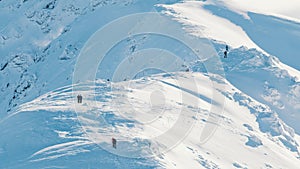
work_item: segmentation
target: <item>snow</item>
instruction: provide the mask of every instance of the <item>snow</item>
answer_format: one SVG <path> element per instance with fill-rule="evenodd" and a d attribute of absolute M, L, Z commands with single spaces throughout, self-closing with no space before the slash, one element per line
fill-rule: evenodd
<path fill-rule="evenodd" d="M 161 5 L 168 10 L 167 14 L 172 16 L 177 20 L 183 24 L 185 29 L 197 36 L 201 36 L 205 35 L 212 39 L 213 44 L 217 43 L 217 50 L 222 57 L 225 44 L 230 45 L 229 58 L 224 61 L 223 65 L 225 69 L 227 79 L 241 90 L 258 100 L 274 108 L 279 114 L 281 118 L 298 132 L 299 128 L 297 123 L 299 115 L 299 109 L 297 109 L 298 102 L 295 96 L 290 97 L 286 100 L 284 97 L 290 95 L 296 95 L 289 92 L 293 85 L 298 86 L 300 74 L 297 54 L 297 48 L 290 44 L 296 44 L 298 36 L 289 34 L 293 28 L 289 29 L 291 25 L 298 25 L 289 21 L 278 22 L 272 18 L 265 16 L 260 16 L 257 14 L 249 14 L 251 20 L 245 19 L 229 9 L 222 7 L 217 1 L 188 1 L 186 2 L 170 5 Z M 274 98 L 262 99 L 266 97 L 261 93 L 267 93 L 264 83 L 272 80 L 271 84 L 279 93 L 282 97 L 273 104 Z M 254 51 L 248 48 L 255 48 L 260 54 L 250 52 L 244 55 L 242 51 Z M 236 30 L 237 27 L 241 31 L 234 31 L 235 35 L 230 35 L 231 30 Z M 236 48 L 240 45 L 244 45 L 239 50 L 235 55 Z M 277 54 L 280 60 L 276 57 L 269 54 L 268 51 L 272 54 Z M 270 78 L 270 74 L 266 75 L 266 71 L 271 73 L 274 78 Z M 262 61 L 260 56 L 255 56 L 265 54 Z M 275 39 L 264 38 L 270 36 Z M 281 63 L 281 58 L 285 63 Z M 254 90 L 252 86 L 257 86 Z M 228 32 L 227 28 L 231 29 Z M 300 30 L 297 27 L 296 31 Z M 278 78 L 283 80 L 278 81 Z M 275 27 L 278 29 L 273 29 Z"/>
<path fill-rule="evenodd" d="M 169 14 L 176 17 L 181 22 L 187 25 L 195 27 L 196 28 L 191 28 L 190 32 L 197 35 L 197 32 L 201 32 L 201 35 L 205 35 L 208 38 L 214 39 L 220 41 L 225 42 L 234 48 L 239 48 L 237 47 L 245 46 L 249 48 L 255 48 L 259 49 L 259 47 L 250 39 L 242 28 L 226 19 L 213 15 L 212 13 L 204 9 L 203 6 L 208 2 L 197 2 L 192 1 L 190 2 L 181 3 L 173 5 L 161 5 L 165 8 L 176 12 Z"/>
<path fill-rule="evenodd" d="M 189 1 L 167 0 L 158 1 L 128 0 L 72 0 L 60 1 L 0 1 L 0 48 L 1 52 L 0 69 L 0 152 L 0 168 L 135 168 L 139 169 L 168 168 L 299 168 L 300 119 L 300 72 L 298 52 L 300 14 L 297 0 L 282 1 L 250 0 L 225 0 Z M 108 51 L 102 63 L 98 65 L 92 60 L 86 60 L 84 67 L 89 72 L 92 65 L 99 68 L 93 75 L 101 80 L 83 81 L 72 85 L 72 76 L 85 43 L 99 28 L 103 28 L 117 18 L 136 13 L 156 11 L 174 19 L 174 24 L 167 24 L 168 29 L 163 29 L 166 35 L 176 34 L 172 38 L 146 34 L 126 37 L 130 33 L 138 33 L 140 24 L 131 24 L 136 26 L 128 31 L 120 26 L 97 38 L 101 40 L 105 38 L 107 46 L 122 29 L 125 38 Z M 193 46 L 192 50 L 173 39 L 180 36 L 179 30 L 183 30 L 201 40 L 200 47 Z M 80 92 L 85 100 L 80 105 L 76 103 L 76 96 Z M 112 148 L 111 143 L 112 136 L 118 140 L 117 149 Z M 228 58 L 223 58 L 225 44 L 229 46 Z M 206 54 L 203 58 L 196 57 L 193 49 L 201 49 L 197 54 Z M 153 25 L 141 28 L 156 30 L 160 29 Z M 209 42 L 210 46 L 203 47 L 203 41 Z M 99 46 L 97 53 L 102 52 Z"/>
<path fill-rule="evenodd" d="M 210 166 L 221 168 L 230 168 L 236 163 L 252 168 L 263 167 L 267 161 L 269 165 L 285 168 L 292 168 L 299 165 L 297 149 L 290 149 L 297 141 L 289 131 L 282 128 L 285 124 L 280 121 L 276 114 L 269 112 L 266 119 L 260 114 L 269 109 L 249 97 L 242 94 L 228 82 L 221 84 L 227 86 L 228 90 L 222 92 L 226 100 L 223 116 L 217 112 L 212 112 L 214 117 L 219 119 L 217 130 L 205 144 L 200 144 L 200 135 L 205 125 L 209 123 L 208 118 L 211 105 L 205 98 L 212 98 L 212 90 L 218 90 L 212 88 L 209 76 L 198 73 L 176 73 L 166 78 L 163 74 L 128 82 L 121 82 L 115 83 L 98 81 L 95 86 L 88 86 L 94 83 L 82 84 L 81 92 L 85 101 L 75 109 L 71 86 L 51 92 L 21 106 L 18 112 L 5 121 L 12 119 L 22 114 L 33 113 L 39 116 L 40 112 L 49 111 L 47 116 L 59 111 L 65 116 L 76 110 L 85 136 L 81 137 L 73 137 L 73 141 L 60 143 L 45 147 L 32 153 L 29 162 L 37 165 L 45 161 L 58 160 L 64 156 L 77 156 L 77 154 L 84 154 L 95 150 L 85 148 L 95 144 L 99 145 L 102 151 L 108 151 L 114 154 L 129 157 L 151 157 L 158 161 L 157 165 L 166 168 L 198 168 Z M 178 125 L 184 127 L 185 120 L 193 122 L 189 133 L 172 132 L 168 132 Z M 192 92 L 186 92 L 183 85 L 181 88 L 174 87 L 179 80 L 181 84 L 196 83 L 200 88 Z M 54 138 L 65 140 L 67 134 L 71 136 L 79 131 L 59 132 L 56 128 L 54 132 L 58 133 Z M 118 150 L 113 150 L 110 146 L 110 137 L 118 138 Z M 164 99 L 158 104 L 149 104 L 156 95 Z M 94 87 L 107 90 L 101 90 L 93 98 Z M 57 118 L 55 114 L 53 120 L 60 119 L 65 123 L 71 118 Z M 199 92 L 206 95 L 201 97 L 193 94 Z M 165 141 L 166 138 L 175 140 Z M 44 128 L 45 123 L 39 127 Z M 99 116 L 104 118 L 100 121 Z M 48 123 L 53 123 L 51 119 Z M 54 129 L 49 128 L 45 131 Z M 156 93 L 161 90 L 160 94 Z M 276 134 L 272 133 L 276 130 Z"/>
<path fill-rule="evenodd" d="M 299 22 L 295 22 L 282 17 L 271 15 L 268 10 L 276 10 L 273 13 L 279 12 L 275 9 L 287 11 L 298 17 L 297 12 L 293 12 L 292 8 L 296 10 L 299 5 L 295 0 L 290 3 L 286 3 L 283 1 L 272 3 L 272 7 L 265 7 L 266 1 L 257 1 L 253 2 L 243 0 L 238 2 L 234 1 L 213 1 L 189 1 L 172 5 L 163 5 L 161 6 L 169 10 L 166 13 L 175 17 L 179 22 L 183 23 L 188 31 L 197 36 L 201 35 L 227 44 L 235 48 L 242 46 L 249 48 L 255 48 L 265 54 L 273 55 L 277 57 L 281 60 L 281 67 L 287 70 L 295 76 L 299 77 L 299 60 L 297 47 L 300 39 Z M 247 19 L 236 9 L 239 9 L 247 13 Z M 256 10 L 252 11 L 250 10 L 254 7 Z"/>
<path fill-rule="evenodd" d="M 245 16 L 247 16 L 248 11 L 249 12 L 259 13 L 261 14 L 270 15 L 286 19 L 300 23 L 300 15 L 299 11 L 300 5 L 299 1 L 295 0 L 289 0 L 288 2 L 279 0 L 273 0 L 271 5 L 268 0 L 253 0 L 249 1 L 245 0 L 221 0 L 216 2 L 216 3 L 220 3 L 225 6 Z"/>

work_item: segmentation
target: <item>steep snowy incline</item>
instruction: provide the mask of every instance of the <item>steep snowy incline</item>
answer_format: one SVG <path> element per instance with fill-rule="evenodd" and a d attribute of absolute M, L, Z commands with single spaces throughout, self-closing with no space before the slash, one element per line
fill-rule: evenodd
<path fill-rule="evenodd" d="M 233 12 L 216 2 L 208 1 L 203 2 L 195 1 L 189 1 L 170 5 L 161 5 L 167 10 L 166 13 L 172 16 L 178 21 L 183 23 L 189 32 L 197 36 L 198 32 L 202 32 L 212 39 L 217 51 L 219 51 L 220 57 L 223 57 L 223 53 L 226 44 L 230 46 L 228 58 L 222 60 L 227 79 L 237 88 L 259 101 L 269 106 L 272 110 L 276 111 L 285 122 L 296 130 L 297 133 L 300 133 L 300 126 L 298 122 L 300 119 L 300 111 L 299 107 L 300 103 L 300 95 L 299 86 L 300 72 L 291 66 L 299 67 L 297 53 L 298 36 L 289 34 L 300 30 L 300 28 L 290 29 L 290 24 L 298 24 L 287 22 L 282 22 L 282 26 L 266 24 L 262 22 L 258 22 L 257 17 L 246 19 Z M 277 56 L 289 65 L 283 64 L 279 59 L 267 53 L 271 53 L 277 50 L 286 54 Z M 260 29 L 261 30 L 273 37 L 280 36 L 281 40 L 270 39 L 263 35 L 259 34 Z M 266 44 L 276 50 L 271 49 L 272 52 L 268 50 L 256 40 L 261 40 L 266 41 Z M 195 64 L 194 71 L 203 71 L 204 69 Z M 276 46 L 277 42 L 281 43 L 285 43 L 289 47 L 283 46 Z M 251 24 L 246 24 L 246 22 L 257 22 Z M 266 21 L 272 21 L 272 18 L 266 19 Z M 249 14 L 250 17 L 258 14 Z"/>
<path fill-rule="evenodd" d="M 297 0 L 291 0 L 288 2 L 277 0 L 271 3 L 265 0 L 250 0 L 252 1 L 238 0 L 221 1 L 215 0 L 209 0 L 207 1 L 186 1 L 172 5 L 161 5 L 170 11 L 167 13 L 169 13 L 188 26 L 192 26 L 191 32 L 197 35 L 199 31 L 204 33 L 209 38 L 226 43 L 235 48 L 241 46 L 245 46 L 249 48 L 255 48 L 266 52 L 279 58 L 284 63 L 300 71 L 300 67 L 298 63 L 300 63 L 298 48 L 300 39 L 300 28 L 299 11 L 294 9 L 298 9 L 300 4 Z M 288 20 L 283 16 L 288 16 L 288 18 L 295 18 L 298 22 Z M 287 12 L 287 15 L 282 14 Z"/>
<path fill-rule="evenodd" d="M 300 127 L 299 123 L 300 117 L 300 94 L 299 87 L 300 89 L 300 84 L 296 77 L 290 75 L 286 70 L 281 68 L 277 66 L 280 62 L 277 58 L 270 56 L 265 55 L 253 49 L 249 50 L 241 48 L 231 50 L 229 56 L 230 57 L 223 61 L 226 73 L 226 77 L 233 85 L 254 98 L 260 102 L 265 104 L 269 106 L 272 110 L 277 112 L 282 120 L 295 129 L 298 134 L 300 131 Z"/>
<path fill-rule="evenodd" d="M 23 1 L 0 1 L 0 49 L 1 53 L 0 68 L 0 95 L 3 96 L 0 102 L 0 118 L 4 116 L 18 105 L 33 99 L 45 93 L 63 86 L 70 85 L 72 81 L 73 68 L 80 50 L 91 35 L 100 28 L 111 21 L 120 17 L 136 13 L 154 11 L 156 3 L 174 3 L 179 0 L 162 0 L 158 1 L 154 0 L 145 1 L 137 0 L 66 0 L 62 1 L 52 0 L 43 1 L 33 0 L 25 0 Z M 131 44 L 134 42 L 127 42 Z"/>
<path fill-rule="evenodd" d="M 248 1 L 226 0 L 189 1 L 169 0 L 91 0 L 4 1 L 0 1 L 0 97 L 0 168 L 135 168 L 140 169 L 161 168 L 297 168 L 300 164 L 299 160 L 300 124 L 300 79 L 298 49 L 300 39 L 299 17 L 298 13 L 299 3 L 294 0 L 288 2 L 275 0 L 270 8 L 264 10 L 267 0 L 253 0 L 250 5 Z M 99 65 L 98 78 L 105 79 L 110 78 L 121 61 L 126 59 L 138 64 L 133 56 L 147 48 L 157 48 L 172 52 L 185 62 L 180 69 L 202 73 L 172 73 L 138 78 L 157 73 L 161 71 L 143 71 L 136 75 L 135 80 L 115 83 L 99 80 L 96 84 L 90 83 L 71 85 L 74 66 L 80 50 L 91 35 L 101 27 L 113 20 L 126 15 L 157 10 L 172 17 L 180 23 L 186 31 L 201 38 L 208 38 L 215 47 L 223 64 L 227 79 L 208 78 L 204 64 L 212 60 L 199 61 L 187 48 L 165 37 L 143 35 L 136 37 L 129 37 L 111 49 L 103 63 Z M 214 135 L 206 144 L 200 144 L 200 137 L 204 127 L 210 125 L 218 127 Z M 210 114 L 211 105 L 223 105 L 216 100 L 211 100 L 214 91 L 225 98 L 224 114 L 220 111 Z M 83 94 L 85 100 L 82 105 L 75 104 L 77 93 Z M 115 150 L 111 147 L 111 137 L 117 138 L 119 147 Z M 225 43 L 230 47 L 227 59 L 223 59 Z M 211 85 L 212 80 L 218 83 L 221 88 L 214 89 Z M 213 122 L 207 119 L 212 116 Z M 177 131 L 172 130 L 173 125 Z"/>
<path fill-rule="evenodd" d="M 75 92 L 83 95 L 84 100 L 82 105 L 75 104 L 75 97 L 71 86 L 67 86 L 46 94 L 32 101 L 20 106 L 17 112 L 0 123 L 0 134 L 5 136 L 0 142 L 0 158 L 7 160 L 0 164 L 1 168 L 9 167 L 16 168 L 24 167 L 35 168 L 42 168 L 51 164 L 58 168 L 62 167 L 69 168 L 91 167 L 100 168 L 178 168 L 296 168 L 300 165 L 298 148 L 299 136 L 279 119 L 268 107 L 254 100 L 241 92 L 227 82 L 217 78 L 211 79 L 206 74 L 196 73 L 173 73 L 153 76 L 132 81 L 114 83 L 101 81 L 97 81 L 95 86 L 91 83 L 79 84 L 75 86 Z M 211 104 L 221 104 L 210 101 L 214 90 L 223 95 L 225 99 L 224 113 L 218 112 L 212 112 L 215 121 L 207 121 L 210 112 Z M 205 125 L 218 125 L 216 132 L 206 144 L 199 144 L 201 132 Z M 181 123 L 180 128 L 188 124 L 191 128 L 189 133 L 168 132 Z M 116 151 L 111 146 L 110 141 L 112 137 L 117 138 L 118 144 Z M 176 140 L 175 148 L 159 137 Z M 212 88 L 211 80 L 218 82 L 220 88 Z M 195 84 L 199 86 L 191 91 L 186 89 Z M 225 87 L 227 91 L 220 91 Z"/>
<path fill-rule="evenodd" d="M 165 13 L 175 17 L 178 21 L 183 23 L 187 30 L 189 32 L 197 36 L 200 33 L 204 34 L 208 38 L 222 42 L 226 42 L 226 43 L 234 48 L 237 48 L 241 46 L 246 46 L 249 48 L 255 48 L 259 49 L 259 47 L 248 37 L 246 33 L 242 28 L 226 19 L 226 18 L 219 17 L 214 15 L 210 12 L 204 9 L 204 5 L 208 2 L 189 1 L 187 2 L 178 3 L 171 5 L 160 5 L 166 9 Z"/>
<path fill-rule="evenodd" d="M 0 92 L 3 97 L 0 101 L 1 106 L 0 111 L 0 117 L 4 116 L 15 107 L 20 104 L 33 99 L 47 92 L 63 86 L 71 84 L 71 77 L 74 64 L 81 48 L 90 35 L 100 27 L 112 20 L 125 15 L 137 12 L 151 11 L 158 8 L 154 6 L 157 2 L 151 1 L 144 2 L 136 1 L 110 1 L 94 0 L 92 1 L 66 1 L 62 2 L 58 1 L 41 2 L 27 1 L 15 3 L 6 1 L 1 1 L 0 5 L 1 9 L 1 14 L 7 18 L 0 21 L 1 28 L 0 49 L 1 47 L 0 80 Z M 233 49 L 241 46 L 245 46 L 249 48 L 255 48 L 261 51 L 265 50 L 271 54 L 277 50 L 286 54 L 290 53 L 288 57 L 280 57 L 283 55 L 276 55 L 283 61 L 289 65 L 297 68 L 298 64 L 295 43 L 299 41 L 298 38 L 288 32 L 297 33 L 298 28 L 294 26 L 290 27 L 291 22 L 280 22 L 285 25 L 279 26 L 275 25 L 262 29 L 274 36 L 279 32 L 284 32 L 278 28 L 285 29 L 284 33 L 280 34 L 280 39 L 284 34 L 289 43 L 293 41 L 292 45 L 283 41 L 275 40 L 265 42 L 272 48 L 268 51 L 261 43 L 257 43 L 256 38 L 261 38 L 257 40 L 269 39 L 263 35 L 251 36 L 248 30 L 254 26 L 262 24 L 258 21 L 254 25 L 244 24 L 247 20 L 226 8 L 224 4 L 210 1 L 189 1 L 187 2 L 162 7 L 164 7 L 171 10 L 178 20 L 184 24 L 188 31 L 193 34 L 197 35 L 199 31 L 207 37 L 213 40 L 218 40 L 217 44 L 228 43 Z M 173 42 L 152 38 L 152 41 L 148 42 L 151 38 L 144 36 L 145 37 L 133 38 L 125 41 L 124 48 L 117 53 L 111 53 L 109 62 L 113 62 L 121 59 L 137 51 L 147 47 L 159 47 L 167 49 L 172 49 L 179 44 Z M 300 72 L 278 61 L 271 65 L 279 68 L 283 71 L 288 71 L 291 77 L 298 77 L 294 80 L 300 79 Z M 300 94 L 297 86 L 290 85 L 283 89 L 288 89 L 297 96 L 292 96 L 293 103 L 288 103 L 298 105 L 297 99 Z M 107 72 L 113 72 L 108 64 L 100 65 L 100 73 L 105 75 L 100 78 L 106 78 Z M 178 48 L 173 53 L 182 56 L 190 55 L 184 49 Z M 284 119 L 290 125 L 298 131 L 298 127 L 288 120 Z M 159 2 L 168 4 L 177 1 L 167 0 Z M 288 46 L 274 45 L 275 42 L 288 44 Z M 297 105 L 290 111 L 295 115 L 295 110 L 299 110 Z M 246 93 L 261 101 L 258 96 L 251 93 Z M 118 13 L 107 15 L 110 11 L 118 11 Z M 218 52 L 222 53 L 223 48 L 218 48 Z M 266 28 L 271 28 L 277 32 L 272 31 Z M 228 79 L 235 84 L 233 79 Z M 238 88 L 243 91 L 245 89 L 240 87 Z M 163 11 L 167 14 L 171 11 Z M 255 32 L 261 30 L 255 28 Z M 253 22 L 257 19 L 251 18 Z M 103 16 L 100 20 L 98 16 Z M 284 59 L 289 59 L 287 63 Z M 265 86 L 261 86 L 261 91 Z M 277 112 L 282 115 L 281 111 Z M 91 25 L 87 27 L 84 25 Z"/>

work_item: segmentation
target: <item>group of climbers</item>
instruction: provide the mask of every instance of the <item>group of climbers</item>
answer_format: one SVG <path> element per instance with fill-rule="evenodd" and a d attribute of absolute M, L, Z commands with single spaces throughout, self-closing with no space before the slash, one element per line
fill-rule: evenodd
<path fill-rule="evenodd" d="M 117 147 L 117 140 L 114 138 L 112 138 L 112 147 L 116 149 Z M 225 48 L 224 54 L 224 58 L 227 58 L 229 49 L 228 45 L 226 45 Z M 78 94 L 80 95 L 77 95 L 77 101 L 78 103 L 82 103 L 82 95 Z M 108 83 L 110 80 L 111 79 L 107 79 Z M 190 69 L 185 70 L 188 72 L 189 70 Z"/>

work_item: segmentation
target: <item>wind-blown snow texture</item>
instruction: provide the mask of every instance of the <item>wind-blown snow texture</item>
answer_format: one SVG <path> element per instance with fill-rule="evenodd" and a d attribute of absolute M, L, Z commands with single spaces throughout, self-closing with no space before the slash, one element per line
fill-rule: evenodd
<path fill-rule="evenodd" d="M 266 8 L 270 2 L 264 0 L 240 1 L 234 0 L 218 1 L 214 0 L 202 1 L 152 0 L 66 0 L 62 1 L 54 0 L 40 1 L 34 0 L 0 1 L 0 141 L 0 168 L 138 168 L 298 168 L 300 164 L 299 158 L 300 108 L 300 62 L 297 50 L 300 38 L 299 3 L 295 0 L 276 2 Z M 76 91 L 84 95 L 84 103 L 75 109 L 72 81 L 72 75 L 78 54 L 89 37 L 101 27 L 113 20 L 123 16 L 136 13 L 157 11 L 179 22 L 188 33 L 210 39 L 219 54 L 227 80 L 218 77 L 212 78 L 206 71 L 204 65 L 211 60 L 200 61 L 177 42 L 165 37 L 143 35 L 126 39 L 108 53 L 106 58 L 99 66 L 98 79 L 95 84 L 88 82 L 75 85 Z M 109 82 L 105 80 L 111 77 L 116 66 L 126 57 L 146 48 L 161 48 L 171 51 L 186 61 L 181 72 L 166 73 L 156 70 L 146 70 L 137 75 L 135 80 L 120 82 Z M 182 109 L 186 112 L 185 118 L 194 125 L 184 140 L 168 151 L 154 157 L 155 151 L 168 147 L 162 142 L 154 142 L 150 139 L 167 131 L 174 125 Z M 219 121 L 217 131 L 206 144 L 200 144 L 200 134 L 204 126 L 209 123 L 208 118 L 211 104 L 217 101 L 211 99 L 214 90 L 225 98 L 224 113 L 213 112 L 212 116 Z M 112 150 L 110 146 L 110 137 L 118 137 L 118 150 Z M 228 59 L 222 58 L 225 44 L 229 45 Z M 199 88 L 195 91 L 188 87 L 195 82 Z M 215 88 L 210 84 L 215 81 L 222 88 Z M 177 85 L 178 80 L 184 82 L 185 86 Z M 153 116 L 157 117 L 154 122 L 148 123 Z M 184 72 L 188 65 L 191 72 Z M 187 99 L 184 103 L 180 102 L 183 97 Z M 141 158 L 129 158 L 123 156 L 132 156 Z M 111 152 L 125 155 L 119 156 Z M 136 112 L 131 112 L 133 106 Z M 169 138 L 175 138 L 176 133 Z"/>

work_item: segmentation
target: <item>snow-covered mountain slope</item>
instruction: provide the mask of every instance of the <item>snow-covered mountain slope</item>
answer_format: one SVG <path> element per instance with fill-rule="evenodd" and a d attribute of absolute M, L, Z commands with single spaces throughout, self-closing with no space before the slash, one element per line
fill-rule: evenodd
<path fill-rule="evenodd" d="M 233 0 L 219 1 L 215 0 L 201 1 L 157 0 L 89 0 L 5 1 L 0 1 L 0 97 L 0 168 L 297 168 L 299 164 L 299 153 L 300 87 L 299 57 L 297 51 L 299 44 L 299 29 L 298 1 L 291 0 L 287 3 L 275 0 L 269 7 L 266 0 L 239 1 Z M 149 48 L 156 48 L 170 51 L 184 61 L 181 71 L 188 69 L 198 73 L 179 73 L 163 74 L 146 78 L 138 78 L 162 72 L 155 70 L 144 70 L 135 76 L 136 80 L 116 83 L 109 83 L 102 80 L 97 81 L 96 86 L 91 83 L 76 84 L 73 92 L 72 78 L 78 56 L 85 43 L 95 31 L 117 18 L 136 13 L 155 11 L 172 18 L 182 25 L 183 29 L 196 37 L 208 39 L 218 52 L 227 80 L 210 78 L 204 66 L 216 58 L 201 61 L 185 47 L 170 38 L 146 34 L 134 37 L 129 36 L 113 48 L 99 66 L 96 78 L 111 79 L 116 68 L 125 58 L 135 63 L 139 60 L 132 57 Z M 168 133 L 168 139 L 152 139 L 165 133 L 174 125 L 178 127 L 177 119 L 193 123 L 190 132 Z M 211 105 L 218 105 L 218 100 L 211 100 L 213 91 L 220 94 L 225 100 L 224 115 L 221 110 L 209 115 Z M 216 132 L 206 144 L 200 143 L 201 130 L 208 125 L 218 126 Z M 75 96 L 72 92 L 84 94 L 84 104 L 80 105 L 74 103 Z M 110 143 L 111 136 L 118 138 L 118 150 L 112 149 Z M 230 47 L 227 60 L 222 57 L 226 43 Z M 211 84 L 212 80 L 225 88 L 215 89 Z M 155 156 L 159 152 L 169 148 L 168 152 Z M 195 80 L 199 89 L 191 87 Z M 191 126 L 183 121 L 182 126 Z M 180 85 L 175 82 L 179 80 L 184 83 Z M 219 123 L 211 123 L 211 118 Z M 176 146 L 170 146 L 175 140 Z M 223 108 L 219 102 L 219 110 Z M 183 112 L 184 117 L 178 115 Z M 181 134 L 188 134 L 185 138 Z"/>
<path fill-rule="evenodd" d="M 300 70 L 297 46 L 299 45 L 299 38 L 300 22 L 296 22 L 299 15 L 291 9 L 298 9 L 299 3 L 295 1 L 291 1 L 290 3 L 281 2 L 276 6 L 279 1 L 274 2 L 268 7 L 266 6 L 269 2 L 265 0 L 261 1 L 235 1 L 237 0 L 221 1 L 209 0 L 207 1 L 189 1 L 172 5 L 161 5 L 169 10 L 168 14 L 175 16 L 181 22 L 189 26 L 193 26 L 192 33 L 197 34 L 197 32 L 201 32 L 208 37 L 228 44 L 235 48 L 242 46 L 259 49 L 277 57 L 284 63 L 296 69 Z M 285 11 L 291 15 L 284 15 L 282 19 L 277 16 L 281 16 L 280 11 Z M 291 20 L 286 20 L 284 16 L 289 16 L 296 19 Z M 281 4 L 284 3 L 285 6 Z"/>
<path fill-rule="evenodd" d="M 154 4 L 160 3 L 168 3 L 177 2 L 174 0 L 157 1 L 111 0 L 92 0 L 88 1 L 76 0 L 62 1 L 53 0 L 49 1 L 0 1 L 1 12 L 0 29 L 0 42 L 1 56 L 0 67 L 1 95 L 4 98 L 0 100 L 1 107 L 0 110 L 2 116 L 21 103 L 31 100 L 48 91 L 70 84 L 72 81 L 71 77 L 76 60 L 81 48 L 91 35 L 101 27 L 113 20 L 126 15 L 142 12 L 149 12 L 155 10 Z"/>
<path fill-rule="evenodd" d="M 286 70 L 279 66 L 277 66 L 279 62 L 277 58 L 269 57 L 254 50 L 245 50 L 244 48 L 235 49 L 230 52 L 231 58 L 223 62 L 227 73 L 227 79 L 236 87 L 258 100 L 258 101 L 267 105 L 274 111 L 276 111 L 284 121 L 295 129 L 299 133 L 300 130 L 298 120 L 299 122 L 299 107 L 300 103 L 299 90 L 300 84 L 295 77 L 290 75 Z"/>
<path fill-rule="evenodd" d="M 214 79 L 220 83 L 220 89 L 214 89 L 211 85 L 211 80 L 208 75 L 197 73 L 184 73 L 163 74 L 127 82 L 112 83 L 100 81 L 96 82 L 96 86 L 90 86 L 94 83 L 79 84 L 76 88 L 82 94 L 84 99 L 83 104 L 74 106 L 75 99 L 72 92 L 72 86 L 67 86 L 48 93 L 19 107 L 19 111 L 0 123 L 1 127 L 10 126 L 1 131 L 1 135 L 5 135 L 1 140 L 1 159 L 5 159 L 5 163 L 1 163 L 1 168 L 43 168 L 50 164 L 55 164 L 55 167 L 76 168 L 80 166 L 95 168 L 213 168 L 295 168 L 300 164 L 298 146 L 299 136 L 294 133 L 292 129 L 285 125 L 270 108 L 256 101 L 221 79 Z M 211 112 L 215 119 L 211 121 L 207 120 L 210 113 L 211 101 L 213 90 L 221 93 L 225 98 L 224 113 L 218 112 Z M 204 126 L 217 121 L 218 127 L 212 138 L 206 144 L 200 144 L 200 136 Z M 176 132 L 166 134 L 167 131 L 177 127 L 190 127 L 190 132 L 182 133 L 177 128 Z M 118 146 L 115 151 L 111 146 L 110 140 L 113 136 L 118 140 Z M 185 88 L 197 84 L 196 91 L 191 91 Z M 176 146 L 170 145 L 172 138 Z M 226 86 L 227 91 L 219 91 Z M 17 139 L 11 141 L 13 135 Z"/>
<path fill-rule="evenodd" d="M 278 112 L 281 118 L 298 132 L 300 131 L 298 123 L 300 115 L 299 105 L 300 101 L 299 94 L 299 80 L 300 76 L 297 46 L 299 43 L 299 38 L 298 33 L 300 29 L 299 24 L 294 22 L 268 16 L 262 16 L 263 14 L 274 15 L 275 11 L 272 14 L 258 9 L 253 11 L 249 9 L 250 12 L 261 12 L 259 13 L 248 13 L 250 17 L 244 18 L 240 11 L 234 10 L 232 6 L 240 4 L 226 2 L 222 3 L 214 1 L 187 1 L 189 2 L 179 3 L 172 5 L 161 5 L 170 11 L 166 13 L 174 17 L 185 25 L 190 33 L 197 35 L 199 29 L 203 30 L 204 34 L 217 41 L 215 45 L 218 52 L 224 50 L 225 45 L 219 42 L 227 43 L 233 48 L 229 52 L 229 59 L 222 59 L 226 74 L 228 80 L 241 90 L 252 97 L 269 106 L 274 110 Z M 270 54 L 275 54 L 279 57 L 270 56 Z M 248 3 L 245 1 L 240 1 L 241 4 Z M 222 56 L 223 52 L 220 52 L 220 56 Z M 262 0 L 260 7 L 264 2 Z M 240 8 L 246 12 L 246 9 Z M 291 8 L 294 4 L 290 4 Z M 287 64 L 283 64 L 281 60 Z"/>

